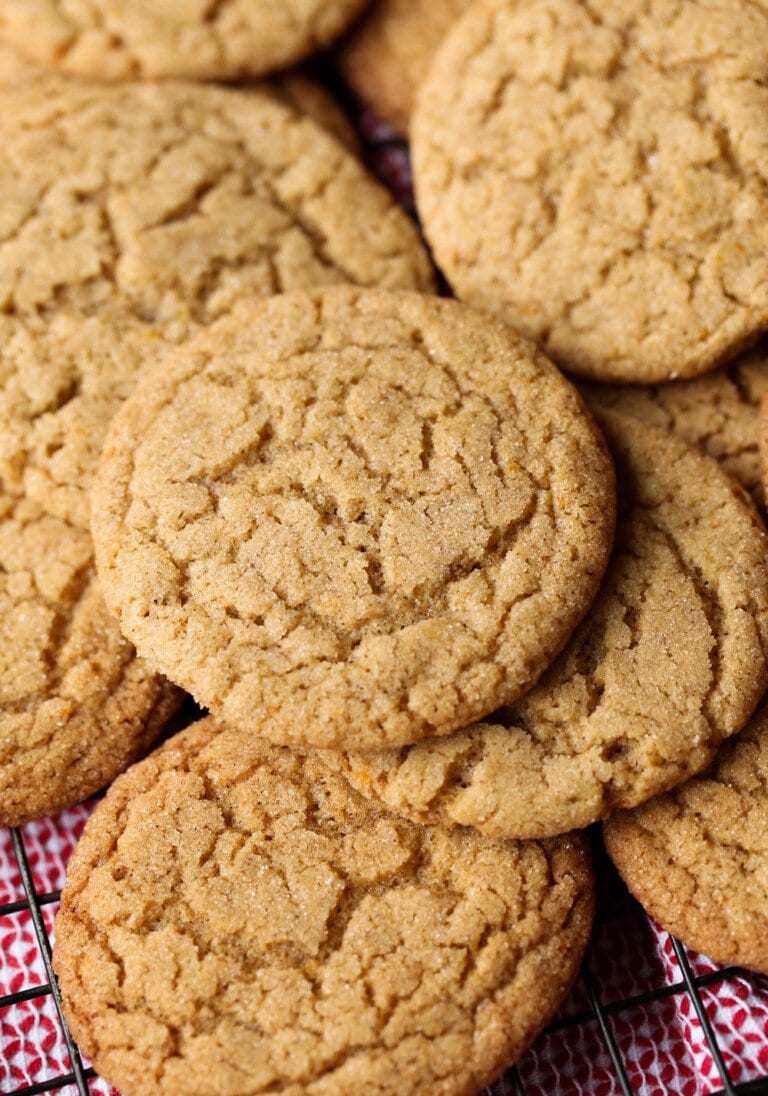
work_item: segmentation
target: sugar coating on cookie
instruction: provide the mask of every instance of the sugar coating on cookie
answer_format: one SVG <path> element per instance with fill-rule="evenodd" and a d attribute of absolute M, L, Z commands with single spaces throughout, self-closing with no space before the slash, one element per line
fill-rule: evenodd
<path fill-rule="evenodd" d="M 369 797 L 410 818 L 474 827 L 490 835 L 542 837 L 589 825 L 619 807 L 639 804 L 705 768 L 722 740 L 742 729 L 768 684 L 768 546 L 763 526 L 743 492 L 710 458 L 697 454 L 679 439 L 627 417 L 605 412 L 599 417 L 618 468 L 619 515 L 615 551 L 599 593 L 581 627 L 536 687 L 521 702 L 493 719 L 443 739 L 383 753 L 323 754 L 324 759 Z"/>
<path fill-rule="evenodd" d="M 229 79 L 246 75 L 261 75 L 278 70 L 330 44 L 361 10 L 364 0 L 222 0 L 93 0 L 75 4 L 67 0 L 4 0 L 0 9 L 0 38 L 38 62 L 96 80 L 121 80 L 175 76 L 203 79 Z"/>
<path fill-rule="evenodd" d="M 713 765 L 701 776 L 635 810 L 617 813 L 604 827 L 605 841 L 610 855 L 633 894 L 663 927 L 683 940 L 685 944 L 714 958 L 718 963 L 739 965 L 768 973 L 768 709 L 761 708 L 742 733 L 721 748 Z"/>
<path fill-rule="evenodd" d="M 671 431 L 714 458 L 745 487 L 759 507 L 765 507 L 765 491 L 762 481 L 758 448 L 758 420 L 761 401 L 768 392 L 768 359 L 763 343 L 726 366 L 703 377 L 660 385 L 605 385 L 583 382 L 579 387 L 589 406 L 632 415 L 651 425 Z"/>
<path fill-rule="evenodd" d="M 406 133 L 418 88 L 426 74 L 434 54 L 451 26 L 470 6 L 471 0 L 375 0 L 335 50 L 335 58 L 339 71 L 360 99 L 401 133 Z"/>
<path fill-rule="evenodd" d="M 223 732 L 208 719 L 187 730 L 117 781 L 91 818 L 72 859 L 57 921 L 54 963 L 68 1021 L 81 1048 L 111 1083 L 137 1096 L 207 1091 L 226 1096 L 265 1093 L 403 1096 L 468 1096 L 481 1090 L 523 1051 L 557 1008 L 575 975 L 590 933 L 594 899 L 587 844 L 578 836 L 541 843 L 496 842 L 471 833 L 414 825 L 371 806 L 316 759 Z"/>
<path fill-rule="evenodd" d="M 359 281 L 430 288 L 430 267 L 414 228 L 393 202 L 333 140 L 259 89 L 233 92 L 181 84 L 92 87 L 66 83 L 62 76 L 4 92 L 0 122 L 0 439 L 2 650 L 0 664 L 0 823 L 20 822 L 72 804 L 99 789 L 151 746 L 178 694 L 140 662 L 108 612 L 96 585 L 89 534 L 89 489 L 108 422 L 140 378 L 167 350 L 229 309 L 235 301 L 330 281 Z"/>
<path fill-rule="evenodd" d="M 63 519 L 87 525 L 89 478 L 107 422 L 144 367 L 194 330 L 227 312 L 236 301 L 337 281 L 429 290 L 433 286 L 429 262 L 410 219 L 350 155 L 316 126 L 283 106 L 263 89 L 238 92 L 174 83 L 97 88 L 54 81 L 14 96 L 0 116 L 0 358 L 3 382 L 0 397 L 0 476 L 8 491 L 30 494 Z"/>
<path fill-rule="evenodd" d="M 702 374 L 747 346 L 768 323 L 768 197 L 764 117 L 768 108 L 768 11 L 749 0 L 704 0 L 698 3 L 596 0 L 487 0 L 474 6 L 450 32 L 423 86 L 411 127 L 417 204 L 438 262 L 460 297 L 499 314 L 536 341 L 566 370 L 598 380 L 653 382 Z"/>
<path fill-rule="evenodd" d="M 140 652 L 220 718 L 282 744 L 376 749 L 449 732 L 525 691 L 553 658 L 589 605 L 609 556 L 614 516 L 613 468 L 601 437 L 572 386 L 534 348 L 509 329 L 455 302 L 423 296 L 340 287 L 245 305 L 172 355 L 136 391 L 112 423 L 93 497 L 98 564 L 109 603 Z"/>
<path fill-rule="evenodd" d="M 47 514 L 32 500 L 15 500 L 0 493 L 0 825 L 17 825 L 81 801 L 97 791 L 148 750 L 180 703 L 182 694 L 152 672 L 135 654 L 106 607 L 96 578 L 91 540 L 86 532 Z"/>

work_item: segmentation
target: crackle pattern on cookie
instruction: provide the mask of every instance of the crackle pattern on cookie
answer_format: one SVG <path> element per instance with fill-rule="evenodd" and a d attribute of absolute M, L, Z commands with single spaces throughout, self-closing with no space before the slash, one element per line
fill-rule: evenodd
<path fill-rule="evenodd" d="M 172 356 L 136 390 L 112 424 L 94 494 L 94 538 L 107 600 L 140 652 L 224 720 L 286 744 L 380 748 L 448 732 L 520 695 L 552 660 L 593 597 L 610 551 L 614 510 L 613 473 L 605 445 L 574 390 L 544 358 L 510 329 L 456 303 L 428 297 L 343 288 L 284 296 L 239 309 Z"/>
<path fill-rule="evenodd" d="M 701 776 L 633 811 L 616 814 L 604 827 L 607 849 L 632 892 L 655 919 L 687 944 L 722 963 L 740 965 L 768 973 L 768 710 L 764 706 L 740 735 L 722 748 L 711 768 Z"/>
<path fill-rule="evenodd" d="M 44 513 L 36 503 L 0 496 L 0 785 L 0 825 L 15 825 L 75 803 L 96 792 L 147 750 L 179 703 L 181 694 L 150 671 L 123 637 L 104 603 L 95 575 L 89 534 Z"/>
<path fill-rule="evenodd" d="M 768 197 L 764 117 L 768 108 L 768 14 L 763 5 L 742 0 L 707 0 L 691 5 L 672 0 L 486 0 L 475 5 L 450 33 L 424 84 L 412 125 L 417 203 L 440 265 L 461 298 L 501 314 L 569 370 L 591 379 L 653 382 L 701 374 L 754 340 L 768 320 Z"/>
<path fill-rule="evenodd" d="M 471 0 L 375 0 L 336 50 L 336 62 L 342 75 L 362 101 L 401 133 L 406 133 L 418 88 L 440 43 L 452 25 L 469 7 Z"/>
<path fill-rule="evenodd" d="M 55 965 L 69 1022 L 79 1044 L 112 1083 L 139 1096 L 205 1091 L 225 1096 L 280 1092 L 295 1096 L 352 1096 L 363 1092 L 387 1096 L 470 1096 L 488 1083 L 525 1048 L 554 1011 L 573 979 L 589 935 L 593 909 L 592 879 L 585 844 L 578 836 L 544 843 L 495 842 L 468 832 L 416 826 L 372 807 L 317 760 L 227 733 L 206 720 L 187 730 L 117 781 L 91 819 L 72 859 L 56 927 Z"/>
<path fill-rule="evenodd" d="M 17 98 L 0 119 L 4 155 L 0 164 L 0 397 L 0 477 L 7 490 L 30 493 L 60 517 L 86 525 L 89 476 L 108 420 L 144 368 L 166 347 L 229 310 L 235 301 L 330 282 L 358 282 L 427 290 L 433 285 L 428 260 L 408 219 L 356 161 L 310 122 L 300 118 L 262 91 L 234 92 L 177 84 L 95 88 L 55 83 Z"/>
<path fill-rule="evenodd" d="M 102 80 L 182 76 L 203 79 L 225 79 L 245 75 L 260 75 L 280 69 L 325 46 L 339 35 L 361 9 L 365 0 L 226 0 L 132 0 L 126 3 L 102 0 L 73 3 L 69 0 L 4 0 L 0 12 L 0 38 L 37 61 L 74 74 Z"/>
<path fill-rule="evenodd" d="M 621 806 L 635 806 L 705 768 L 723 739 L 737 732 L 748 719 L 768 683 L 768 546 L 762 525 L 736 484 L 711 461 L 675 438 L 618 414 L 602 413 L 601 418 L 618 470 L 619 518 L 614 555 L 591 611 L 562 654 L 522 702 L 492 720 L 440 740 L 386 753 L 323 754 L 323 758 L 368 796 L 413 819 L 473 826 L 490 835 L 541 837 L 587 825 Z"/>
<path fill-rule="evenodd" d="M 650 424 L 673 432 L 719 461 L 746 489 L 760 508 L 765 507 L 765 492 L 762 481 L 758 448 L 758 411 L 763 398 L 768 392 L 768 362 L 765 345 L 760 345 L 729 365 L 704 377 L 654 386 L 603 385 L 583 383 L 579 388 L 590 406 L 630 414 Z"/>

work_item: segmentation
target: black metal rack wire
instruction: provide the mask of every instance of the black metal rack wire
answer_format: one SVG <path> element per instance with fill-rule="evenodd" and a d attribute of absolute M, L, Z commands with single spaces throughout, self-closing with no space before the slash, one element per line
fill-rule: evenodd
<path fill-rule="evenodd" d="M 744 1096 L 768 1093 L 768 1076 L 738 1084 L 731 1080 L 716 1034 L 709 1020 L 701 990 L 725 982 L 732 976 L 745 973 L 740 968 L 727 967 L 698 976 L 694 975 L 684 947 L 673 938 L 672 943 L 682 976 L 679 982 L 608 1002 L 602 1000 L 588 963 L 583 964 L 581 976 L 589 1007 L 556 1020 L 546 1031 L 551 1033 L 590 1024 L 596 1025 L 612 1065 L 617 1089 L 624 1096 L 637 1096 L 638 1089 L 630 1081 L 628 1066 L 612 1027 L 612 1018 L 631 1009 L 669 997 L 687 994 L 691 1001 L 723 1086 L 715 1096 Z M 0 905 L 0 919 L 28 910 L 47 976 L 47 982 L 0 997 L 0 1010 L 12 1005 L 44 997 L 52 997 L 71 1063 L 71 1070 L 46 1080 L 6 1090 L 1 1096 L 29 1096 L 68 1089 L 79 1096 L 90 1096 L 89 1080 L 96 1078 L 95 1071 L 85 1065 L 72 1037 L 62 1013 L 60 997 L 51 964 L 51 944 L 43 914 L 44 908 L 59 902 L 59 891 L 40 893 L 36 888 L 21 829 L 12 829 L 11 834 L 12 846 L 23 887 L 25 898 Z M 507 1096 L 547 1096 L 528 1086 L 514 1067 L 505 1077 L 501 1090 Z M 631 902 L 628 896 L 618 907 L 598 915 L 602 923 L 624 917 Z"/>

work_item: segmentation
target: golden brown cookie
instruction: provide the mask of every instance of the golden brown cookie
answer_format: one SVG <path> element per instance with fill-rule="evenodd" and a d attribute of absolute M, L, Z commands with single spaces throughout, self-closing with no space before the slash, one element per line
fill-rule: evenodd
<path fill-rule="evenodd" d="M 418 88 L 440 43 L 451 26 L 470 6 L 471 0 L 375 0 L 336 49 L 335 56 L 339 71 L 358 97 L 378 115 L 401 133 L 406 133 Z"/>
<path fill-rule="evenodd" d="M 300 113 L 307 116 L 338 140 L 351 153 L 357 157 L 362 157 L 363 152 L 360 139 L 354 126 L 336 99 L 324 85 L 307 73 L 299 69 L 292 69 L 274 78 L 271 82 L 272 87 L 283 101 Z"/>
<path fill-rule="evenodd" d="M 225 1096 L 280 1092 L 288 1096 L 469 1096 L 481 1090 L 526 1048 L 568 991 L 588 939 L 593 911 L 592 877 L 585 843 L 577 835 L 540 844 L 493 841 L 470 832 L 417 826 L 376 809 L 318 761 L 221 730 L 208 720 L 194 725 L 117 781 L 91 818 L 73 857 L 57 920 L 54 963 L 73 1035 L 107 1080 L 135 1096 L 204 1092 Z"/>
<path fill-rule="evenodd" d="M 180 76 L 202 79 L 226 79 L 246 75 L 260 75 L 280 69 L 330 44 L 363 8 L 364 0 L 206 0 L 92 0 L 74 5 L 66 0 L 4 0 L 0 8 L 0 38 L 35 61 L 96 80 L 118 80 Z"/>
<path fill-rule="evenodd" d="M 353 281 L 408 288 L 432 288 L 430 263 L 407 216 L 361 166 L 315 125 L 289 111 L 264 91 L 234 92 L 186 84 L 132 85 L 102 88 L 56 83 L 22 94 L 0 118 L 4 154 L 0 169 L 0 477 L 8 490 L 30 494 L 57 515 L 85 525 L 89 474 L 106 425 L 120 400 L 128 394 L 145 359 L 156 359 L 165 347 L 229 310 L 235 301 L 324 283 Z"/>
<path fill-rule="evenodd" d="M 758 449 L 758 413 L 761 401 L 768 391 L 768 359 L 764 342 L 726 367 L 700 378 L 651 386 L 605 385 L 584 383 L 579 386 L 588 404 L 597 409 L 611 409 L 634 416 L 650 424 L 673 432 L 719 461 L 748 491 L 760 508 L 765 507 L 765 493 L 762 482 Z"/>
<path fill-rule="evenodd" d="M 460 298 L 502 315 L 569 371 L 592 379 L 651 383 L 702 374 L 736 354 L 768 325 L 768 187 L 766 183 L 764 120 L 768 104 L 768 10 L 747 0 L 702 0 L 698 3 L 598 0 L 588 6 L 576 0 L 486 0 L 473 6 L 448 35 L 422 88 L 411 128 L 418 207 L 438 261 Z"/>
<path fill-rule="evenodd" d="M 129 84 L 106 88 L 57 81 L 34 94 L 26 89 L 0 120 L 4 152 L 0 173 L 3 242 L 0 248 L 0 298 L 5 309 L 42 312 L 67 305 L 89 311 L 107 301 L 126 300 L 134 312 L 154 323 L 209 322 L 239 299 L 332 282 L 350 282 L 426 290 L 433 289 L 433 273 L 415 227 L 384 189 L 315 124 L 294 114 L 263 90 L 235 91 L 187 83 Z M 64 281 L 65 292 L 57 294 L 58 280 Z"/>
<path fill-rule="evenodd" d="M 554 657 L 590 604 L 610 552 L 614 512 L 613 472 L 604 444 L 575 391 L 549 362 L 510 329 L 450 300 L 339 287 L 244 306 L 173 355 L 139 387 L 112 423 L 93 498 L 98 565 L 109 604 L 142 654 L 222 719 L 285 745 L 378 748 L 447 733 L 524 692 Z"/>
<path fill-rule="evenodd" d="M 34 501 L 19 501 L 0 494 L 0 825 L 17 825 L 78 802 L 100 789 L 148 750 L 180 703 L 181 694 L 148 669 L 124 639 L 104 603 L 95 575 L 90 537 L 86 532 L 48 515 Z"/>
<path fill-rule="evenodd" d="M 178 84 L 93 88 L 52 79 L 10 95 L 0 116 L 3 156 L 0 168 L 0 485 L 7 508 L 28 505 L 35 516 L 25 536 L 40 557 L 15 558 L 5 580 L 3 682 L 0 691 L 0 736 L 8 752 L 0 767 L 9 821 L 40 814 L 88 795 L 136 758 L 157 734 L 161 720 L 153 714 L 168 687 L 138 662 L 95 592 L 88 527 L 90 483 L 108 422 L 141 375 L 171 346 L 227 310 L 235 300 L 319 282 L 355 279 L 430 286 L 429 266 L 412 226 L 384 192 L 329 138 L 260 91 L 238 93 Z M 358 202 L 377 219 L 376 233 L 351 223 L 347 207 Z M 0 522 L 10 552 L 18 521 Z M 53 568 L 55 578 L 46 579 L 42 594 L 35 576 L 45 567 Z M 99 651 L 89 651 L 86 640 L 100 643 Z"/>
<path fill-rule="evenodd" d="M 359 790 L 389 808 L 416 820 L 472 826 L 491 836 L 542 837 L 589 825 L 619 806 L 635 806 L 706 767 L 721 741 L 743 727 L 768 684 L 768 542 L 761 523 L 740 487 L 709 458 L 698 454 L 678 439 L 627 417 L 605 412 L 599 417 L 618 468 L 619 518 L 615 551 L 600 591 L 585 621 L 534 690 L 515 706 L 488 721 L 445 738 L 396 751 L 323 756 Z"/>
<path fill-rule="evenodd" d="M 663 927 L 683 940 L 685 944 L 709 955 L 719 963 L 739 965 L 768 973 L 768 709 L 764 706 L 741 734 L 721 748 L 713 765 L 701 776 L 635 810 L 617 813 L 603 828 L 609 854 L 634 895 Z"/>

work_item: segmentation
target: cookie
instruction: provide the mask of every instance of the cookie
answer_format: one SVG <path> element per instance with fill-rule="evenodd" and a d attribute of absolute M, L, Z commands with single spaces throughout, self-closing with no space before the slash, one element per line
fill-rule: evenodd
<path fill-rule="evenodd" d="M 136 78 L 189 77 L 200 79 L 230 79 L 245 75 L 259 75 L 278 70 L 330 44 L 363 8 L 364 0 L 262 0 L 165 0 L 133 0 L 129 3 L 116 3 L 112 0 L 89 0 L 88 4 L 73 5 L 65 0 L 3 0 L 0 16 L 0 39 L 37 62 L 92 79 L 116 81 Z"/>
<path fill-rule="evenodd" d="M 574 390 L 542 355 L 510 329 L 452 301 L 424 296 L 339 287 L 243 306 L 172 356 L 138 388 L 112 423 L 93 496 L 97 560 L 108 602 L 137 650 L 223 720 L 285 745 L 376 748 L 448 733 L 525 691 L 553 658 L 591 602 L 610 552 L 614 513 L 613 471 L 602 440 Z"/>
<path fill-rule="evenodd" d="M 722 747 L 712 767 L 701 776 L 635 810 L 617 813 L 604 827 L 605 840 L 610 855 L 633 894 L 659 923 L 689 946 L 726 965 L 738 965 L 768 973 L 768 709 L 764 706 L 742 733 Z"/>
<path fill-rule="evenodd" d="M 236 301 L 331 282 L 377 283 L 390 287 L 432 289 L 432 270 L 411 221 L 356 161 L 310 121 L 299 118 L 264 91 L 236 92 L 185 84 L 131 85 L 103 88 L 55 83 L 19 95 L 0 118 L 4 155 L 0 168 L 0 477 L 7 491 L 29 494 L 63 519 L 86 525 L 90 469 L 110 416 L 135 382 L 138 364 L 228 311 Z M 80 330 L 81 317 L 121 330 Z"/>
<path fill-rule="evenodd" d="M 594 380 L 653 383 L 703 374 L 749 345 L 768 324 L 768 192 L 763 157 L 768 70 L 768 12 L 747 0 L 707 0 L 694 4 L 598 1 L 587 7 L 578 0 L 487 0 L 474 5 L 449 33 L 422 87 L 411 129 L 417 204 L 439 264 L 461 299 L 497 313 L 536 341 L 566 370 Z"/>
<path fill-rule="evenodd" d="M 479 1091 L 517 1057 L 549 1019 L 571 984 L 588 939 L 593 911 L 593 885 L 586 846 L 578 836 L 542 843 L 495 842 L 469 832 L 417 826 L 372 807 L 316 760 L 220 731 L 209 720 L 194 725 L 117 781 L 91 819 L 73 856 L 56 924 L 54 963 L 68 1020 L 78 1044 L 111 1083 L 136 1096 L 199 1092 L 339 1096 L 374 1092 L 381 1096 L 466 1096 Z"/>
<path fill-rule="evenodd" d="M 16 500 L 0 495 L 0 825 L 18 825 L 83 800 L 101 788 L 147 751 L 180 704 L 182 694 L 154 674 L 134 653 L 106 608 L 96 579 L 89 534 L 51 516 L 30 500 Z"/>
<path fill-rule="evenodd" d="M 292 69 L 274 78 L 270 85 L 285 103 L 301 114 L 305 115 L 338 140 L 351 153 L 360 159 L 363 155 L 362 145 L 354 126 L 334 96 L 316 79 L 299 69 Z"/>
<path fill-rule="evenodd" d="M 335 60 L 340 73 L 358 97 L 378 115 L 401 133 L 406 134 L 418 88 L 440 43 L 452 25 L 470 6 L 471 0 L 375 0 L 335 50 Z"/>
<path fill-rule="evenodd" d="M 603 385 L 584 383 L 579 387 L 588 404 L 595 408 L 611 409 L 634 416 L 650 424 L 673 432 L 719 461 L 746 489 L 759 507 L 765 508 L 765 493 L 762 483 L 758 450 L 758 410 L 762 399 L 768 391 L 768 361 L 764 342 L 726 367 L 700 378 L 652 386 Z"/>
<path fill-rule="evenodd" d="M 0 764 L 0 788 L 8 788 L 2 820 L 20 821 L 72 803 L 100 787 L 145 750 L 163 722 L 153 714 L 169 687 L 138 661 L 95 591 L 89 529 L 89 488 L 108 422 L 139 379 L 168 349 L 230 308 L 235 300 L 319 282 L 359 278 L 431 286 L 429 263 L 408 220 L 335 142 L 261 91 L 229 92 L 187 85 L 88 87 L 51 79 L 9 97 L 0 118 L 4 155 L 0 170 L 0 489 L 8 507 L 29 505 L 45 532 L 25 534 L 42 558 L 15 558 L 5 580 L 4 682 L 0 694 L 0 736 L 8 753 Z M 378 219 L 376 232 L 350 226 L 346 205 L 358 202 Z M 0 521 L 10 552 L 18 520 Z M 54 571 L 41 594 L 36 576 L 45 565 Z M 74 537 L 78 565 L 65 564 Z"/>
<path fill-rule="evenodd" d="M 542 837 L 589 825 L 619 807 L 636 805 L 686 779 L 709 764 L 721 741 L 744 726 L 768 683 L 768 543 L 759 518 L 737 484 L 712 461 L 673 436 L 612 412 L 599 415 L 617 466 L 619 507 L 616 547 L 601 589 L 582 626 L 536 687 L 521 702 L 487 721 L 438 742 L 425 742 L 399 752 L 322 755 L 360 791 L 390 809 L 414 819 L 473 827 L 494 836 Z"/>

